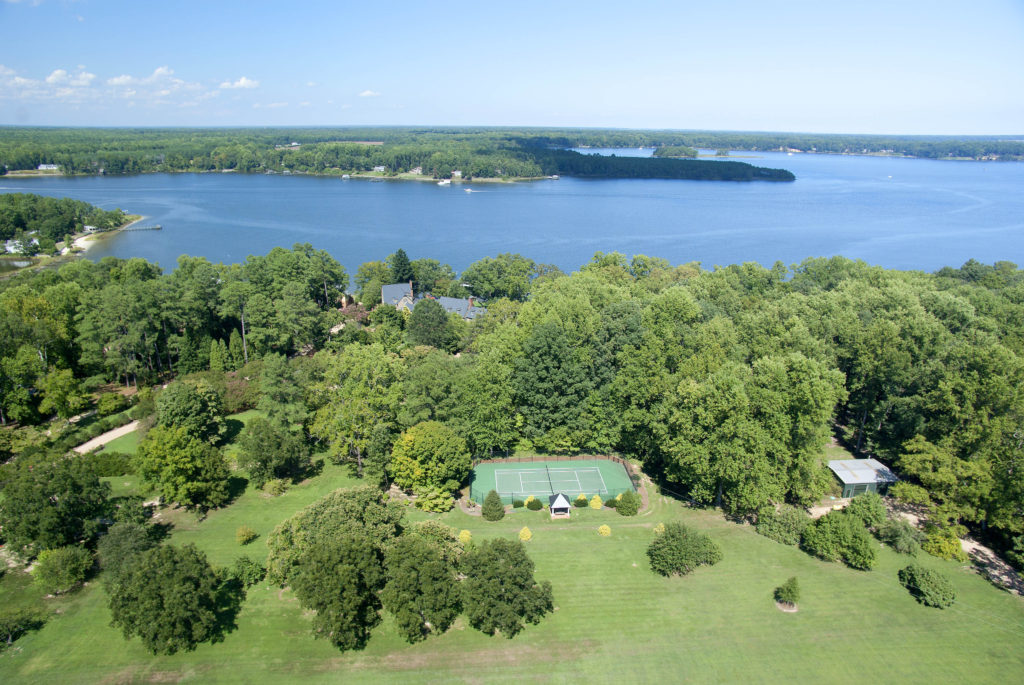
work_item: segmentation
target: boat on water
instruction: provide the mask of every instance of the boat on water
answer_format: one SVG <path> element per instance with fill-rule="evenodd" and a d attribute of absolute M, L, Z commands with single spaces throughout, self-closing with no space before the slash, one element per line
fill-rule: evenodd
<path fill-rule="evenodd" d="M 471 193 L 475 191 L 471 188 L 466 188 L 463 190 L 467 193 Z"/>
<path fill-rule="evenodd" d="M 439 181 L 438 181 L 437 185 L 442 186 L 449 186 L 452 182 L 448 179 L 444 179 Z"/>

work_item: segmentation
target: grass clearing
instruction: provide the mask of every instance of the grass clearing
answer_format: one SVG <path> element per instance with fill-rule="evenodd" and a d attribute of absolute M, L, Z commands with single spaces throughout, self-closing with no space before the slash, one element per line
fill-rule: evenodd
<path fill-rule="evenodd" d="M 1017 682 L 1024 678 L 1024 601 L 996 589 L 964 565 L 923 556 L 917 561 L 949 575 L 959 595 L 952 609 L 938 610 L 919 605 L 897 582 L 896 572 L 911 560 L 882 548 L 877 569 L 865 573 L 821 561 L 756 534 L 752 527 L 728 522 L 718 512 L 686 508 L 674 500 L 652 494 L 650 510 L 628 519 L 610 510 L 572 509 L 572 519 L 553 520 L 543 511 L 516 510 L 494 524 L 456 510 L 437 516 L 408 508 L 408 520 L 439 519 L 457 529 L 469 529 L 476 541 L 498 536 L 514 539 L 525 524 L 534 532 L 527 548 L 537 567 L 536 577 L 553 583 L 556 611 L 512 640 L 486 636 L 469 628 L 461 617 L 452 630 L 413 646 L 403 642 L 387 615 L 364 651 L 343 653 L 309 634 L 309 623 L 290 591 L 263 583 L 251 589 L 233 632 L 221 643 L 169 657 L 153 657 L 110 627 L 105 594 L 97 581 L 61 603 L 62 614 L 0 655 L 0 681 L 26 683 L 176 681 L 224 683 L 272 680 L 276 682 L 498 682 L 603 680 L 616 675 L 634 682 L 784 681 Z M 275 498 L 250 489 L 225 508 L 200 521 L 191 513 L 165 509 L 165 520 L 173 523 L 172 544 L 194 543 L 217 564 L 227 564 L 241 554 L 264 557 L 267 533 L 281 520 L 335 488 L 356 483 L 345 468 L 327 464 L 321 474 Z M 682 578 L 665 579 L 650 572 L 645 553 L 657 522 L 678 520 L 710 534 L 723 549 L 723 562 Z M 792 575 L 798 577 L 802 591 L 799 614 L 785 614 L 776 610 L 772 590 Z M 239 525 L 251 525 L 261 537 L 244 548 L 233 537 Z M 611 526 L 610 538 L 597 535 L 601 523 Z M 842 655 L 859 654 L 856 665 Z M 6 577 L 0 591 L 8 593 Z"/>

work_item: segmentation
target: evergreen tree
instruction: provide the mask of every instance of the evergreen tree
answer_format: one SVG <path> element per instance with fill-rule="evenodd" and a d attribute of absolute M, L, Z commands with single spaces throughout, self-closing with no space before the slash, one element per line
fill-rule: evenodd
<path fill-rule="evenodd" d="M 390 271 L 391 283 L 407 283 L 414 280 L 415 275 L 410 261 L 404 249 L 399 248 L 396 252 L 388 257 L 387 262 Z"/>
<path fill-rule="evenodd" d="M 244 365 L 245 361 L 242 340 L 237 329 L 232 329 L 230 336 L 228 345 L 230 364 L 230 370 L 238 370 Z"/>
<path fill-rule="evenodd" d="M 209 356 L 209 369 L 213 372 L 222 373 L 225 369 L 225 365 L 220 345 L 224 343 L 215 339 L 211 340 L 211 341 Z"/>
<path fill-rule="evenodd" d="M 497 521 L 502 519 L 505 514 L 505 509 L 500 496 L 495 490 L 491 490 L 486 496 L 482 508 L 482 517 L 489 521 Z"/>
<path fill-rule="evenodd" d="M 284 426 L 302 423 L 306 416 L 307 410 L 304 399 L 304 394 L 286 357 L 280 354 L 270 354 L 264 358 L 259 380 L 260 396 L 257 408 L 265 412 L 270 419 Z"/>

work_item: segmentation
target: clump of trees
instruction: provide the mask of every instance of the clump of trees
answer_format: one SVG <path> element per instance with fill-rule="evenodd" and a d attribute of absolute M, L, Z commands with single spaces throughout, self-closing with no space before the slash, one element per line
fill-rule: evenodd
<path fill-rule="evenodd" d="M 803 533 L 802 547 L 811 554 L 827 561 L 841 561 L 850 567 L 862 570 L 870 570 L 876 562 L 875 544 L 860 518 L 844 511 L 832 511 L 809 524 Z"/>
<path fill-rule="evenodd" d="M 665 525 L 664 531 L 653 540 L 648 547 L 647 554 L 651 567 L 654 572 L 664 576 L 686 575 L 703 565 L 714 565 L 722 559 L 722 552 L 716 543 L 708 536 L 678 522 L 671 522 Z"/>

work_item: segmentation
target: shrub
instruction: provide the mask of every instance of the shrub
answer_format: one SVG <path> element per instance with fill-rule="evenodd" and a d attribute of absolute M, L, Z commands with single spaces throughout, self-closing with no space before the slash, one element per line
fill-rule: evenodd
<path fill-rule="evenodd" d="M 85 549 L 76 545 L 42 551 L 32 571 L 34 582 L 46 592 L 54 595 L 65 593 L 81 583 L 93 564 L 92 555 Z"/>
<path fill-rule="evenodd" d="M 524 501 L 524 505 L 528 506 L 530 503 L 536 499 L 534 495 L 530 495 L 526 497 Z"/>
<path fill-rule="evenodd" d="M 792 545 L 799 545 L 802 534 L 811 520 L 808 514 L 803 510 L 793 506 L 784 504 L 777 511 L 773 506 L 766 507 L 758 512 L 756 530 L 760 534 L 783 544 Z"/>
<path fill-rule="evenodd" d="M 272 479 L 265 483 L 262 489 L 265 493 L 275 497 L 283 494 L 287 491 L 290 484 L 287 479 Z"/>
<path fill-rule="evenodd" d="M 117 452 L 98 451 L 90 453 L 84 457 L 93 467 L 98 477 L 120 477 L 134 472 L 131 455 Z"/>
<path fill-rule="evenodd" d="M 483 518 L 489 521 L 497 521 L 502 519 L 505 514 L 504 506 L 499 495 L 495 490 L 491 490 L 485 498 L 482 508 L 482 514 Z"/>
<path fill-rule="evenodd" d="M 601 499 L 599 495 L 595 494 L 591 499 L 589 503 L 590 508 L 597 510 L 601 509 L 603 505 L 603 501 Z"/>
<path fill-rule="evenodd" d="M 695 531 L 680 523 L 673 522 L 665 525 L 665 532 L 654 539 L 646 550 L 653 571 L 665 576 L 688 574 L 701 565 L 713 565 L 722 559 L 721 549 L 706 535 Z"/>
<path fill-rule="evenodd" d="M 152 507 L 145 504 L 143 498 L 138 496 L 127 496 L 116 499 L 117 508 L 113 511 L 113 519 L 117 522 L 125 522 L 136 523 L 142 525 L 152 516 Z"/>
<path fill-rule="evenodd" d="M 241 556 L 236 559 L 232 567 L 228 570 L 227 575 L 229 578 L 238 581 L 244 588 L 248 588 L 258 583 L 264 579 L 266 575 L 266 569 L 263 564 L 247 556 Z"/>
<path fill-rule="evenodd" d="M 246 525 L 242 525 L 236 531 L 236 542 L 241 545 L 246 545 L 255 540 L 258 536 L 257 531 Z"/>
<path fill-rule="evenodd" d="M 529 542 L 532 538 L 532 533 L 528 527 L 523 527 L 520 531 L 518 535 L 519 539 L 523 542 Z"/>
<path fill-rule="evenodd" d="M 131 419 L 140 420 L 146 418 L 155 414 L 156 410 L 155 396 L 151 388 L 147 387 L 142 387 L 136 395 L 137 402 L 130 411 Z"/>
<path fill-rule="evenodd" d="M 599 534 L 602 536 L 607 537 L 611 535 L 611 530 L 609 526 L 605 524 L 606 525 L 601 525 L 598 529 Z"/>
<path fill-rule="evenodd" d="M 442 513 L 451 510 L 454 505 L 454 499 L 449 492 L 439 489 L 431 489 L 426 492 L 422 493 L 417 492 L 417 498 L 414 503 L 416 507 L 425 511 L 437 513 Z"/>
<path fill-rule="evenodd" d="M 588 506 L 588 499 L 584 493 L 580 493 L 574 501 L 573 500 L 573 505 L 578 508 L 583 508 Z"/>
<path fill-rule="evenodd" d="M 541 500 L 533 498 L 527 500 L 526 504 L 526 508 L 532 511 L 538 511 L 542 509 L 544 505 Z"/>
<path fill-rule="evenodd" d="M 514 499 L 512 504 L 513 508 L 520 508 L 524 507 L 525 503 L 524 500 L 516 499 Z"/>
<path fill-rule="evenodd" d="M 796 577 L 790 577 L 783 585 L 776 588 L 774 592 L 774 596 L 777 602 L 789 605 L 794 606 L 798 603 L 800 596 L 800 591 L 798 582 Z"/>
<path fill-rule="evenodd" d="M 119 412 L 126 408 L 129 403 L 126 397 L 116 392 L 101 394 L 97 403 L 97 415 L 101 417 L 105 417 Z"/>
<path fill-rule="evenodd" d="M 877 538 L 900 553 L 915 556 L 920 548 L 920 543 L 924 537 L 920 531 L 903 519 L 888 519 L 875 530 Z"/>
<path fill-rule="evenodd" d="M 665 524 L 663 522 L 659 522 L 654 528 L 653 530 L 656 535 L 661 535 L 665 532 L 666 528 Z"/>
<path fill-rule="evenodd" d="M 638 513 L 641 502 L 641 498 L 638 493 L 630 491 L 620 495 L 616 509 L 619 514 L 623 516 L 634 516 Z"/>
<path fill-rule="evenodd" d="M 842 561 L 852 568 L 868 570 L 875 564 L 876 556 L 873 541 L 859 518 L 847 514 L 841 511 L 833 511 L 807 526 L 803 536 L 802 543 L 803 548 L 813 555 L 828 561 Z"/>
<path fill-rule="evenodd" d="M 954 603 L 956 596 L 955 589 L 947 577 L 939 573 L 916 564 L 912 564 L 898 571 L 899 582 L 920 602 L 928 606 L 940 608 L 946 608 Z"/>
<path fill-rule="evenodd" d="M 853 498 L 844 511 L 849 515 L 858 518 L 867 528 L 874 529 L 885 521 L 887 516 L 885 507 L 881 497 L 876 492 L 867 492 Z"/>
<path fill-rule="evenodd" d="M 464 547 L 468 547 L 472 542 L 472 533 L 468 530 L 464 529 L 459 532 L 458 537 L 459 541 L 463 544 Z"/>
<path fill-rule="evenodd" d="M 955 530 L 947 527 L 934 526 L 929 530 L 921 548 L 930 555 L 947 560 L 967 561 L 968 557 L 964 551 Z"/>
<path fill-rule="evenodd" d="M 604 506 L 611 508 L 616 508 L 619 502 L 619 498 L 610 498 L 603 503 Z"/>

